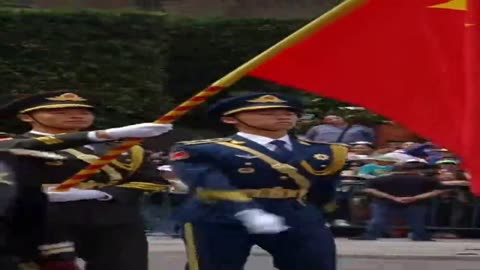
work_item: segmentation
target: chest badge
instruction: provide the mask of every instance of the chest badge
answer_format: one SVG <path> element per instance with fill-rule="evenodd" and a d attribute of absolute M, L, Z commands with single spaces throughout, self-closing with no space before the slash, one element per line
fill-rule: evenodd
<path fill-rule="evenodd" d="M 238 171 L 239 173 L 246 174 L 250 174 L 255 172 L 255 169 L 251 167 L 245 167 L 243 168 L 239 168 Z"/>
<path fill-rule="evenodd" d="M 329 160 L 330 157 L 328 155 L 322 154 L 315 154 L 313 157 L 317 160 L 323 160 L 321 161 Z"/>
<path fill-rule="evenodd" d="M 182 151 L 179 151 L 171 153 L 170 152 L 169 157 L 170 161 L 174 161 L 183 160 L 190 158 L 190 154 L 188 152 Z"/>

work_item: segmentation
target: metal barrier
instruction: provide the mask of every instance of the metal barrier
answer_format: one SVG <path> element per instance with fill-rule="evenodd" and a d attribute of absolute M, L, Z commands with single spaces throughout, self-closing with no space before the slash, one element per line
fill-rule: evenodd
<path fill-rule="evenodd" d="M 430 230 L 454 231 L 461 230 L 480 230 L 480 198 L 474 196 L 469 192 L 467 187 L 452 187 L 454 190 L 450 196 L 443 196 L 431 200 L 431 205 L 427 223 Z M 341 183 L 337 189 L 337 210 L 329 215 L 329 219 L 333 227 L 342 227 L 343 230 L 354 229 L 358 230 L 364 228 L 370 219 L 370 206 L 371 198 L 362 192 L 365 187 L 365 181 L 350 180 L 346 180 Z M 176 193 L 157 193 L 146 197 L 144 211 L 145 221 L 146 219 L 147 232 L 154 234 L 159 234 L 176 235 L 175 224 L 170 217 L 174 212 L 189 195 Z M 346 221 L 339 225 L 334 222 L 338 220 Z"/>
<path fill-rule="evenodd" d="M 460 186 L 452 186 L 452 192 L 430 200 L 430 204 L 427 225 L 430 230 L 454 231 L 463 230 L 480 230 L 480 198 L 473 195 L 468 189 L 468 187 Z M 337 201 L 338 207 L 337 211 L 334 215 L 333 220 L 346 220 L 339 226 L 356 228 L 365 226 L 370 219 L 370 208 L 371 198 L 361 191 L 365 188 L 365 181 L 348 180 L 341 183 L 337 190 Z M 335 221 L 332 226 L 336 226 Z"/>

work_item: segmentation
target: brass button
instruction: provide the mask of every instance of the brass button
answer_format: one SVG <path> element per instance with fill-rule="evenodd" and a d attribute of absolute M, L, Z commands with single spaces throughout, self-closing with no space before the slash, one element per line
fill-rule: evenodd
<path fill-rule="evenodd" d="M 238 171 L 240 173 L 246 174 L 250 173 L 254 173 L 255 171 L 255 169 L 250 167 L 247 167 L 243 168 L 239 168 Z"/>

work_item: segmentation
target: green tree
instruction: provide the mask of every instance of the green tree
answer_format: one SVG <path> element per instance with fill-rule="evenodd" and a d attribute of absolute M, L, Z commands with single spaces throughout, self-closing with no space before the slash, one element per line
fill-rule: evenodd
<path fill-rule="evenodd" d="M 164 90 L 164 83 L 166 79 L 165 66 L 167 59 L 169 38 L 165 30 L 165 20 L 163 16 L 145 16 L 141 14 L 123 14 L 87 12 L 74 13 L 26 11 L 5 11 L 0 11 L 0 74 L 3 90 L 0 96 L 0 100 L 4 103 L 17 94 L 34 93 L 43 90 L 65 89 L 77 92 L 94 100 L 100 107 L 98 111 L 98 127 L 118 125 L 143 121 L 152 121 L 173 106 L 173 101 Z M 2 122 L 4 130 L 19 129 L 10 123 Z"/>

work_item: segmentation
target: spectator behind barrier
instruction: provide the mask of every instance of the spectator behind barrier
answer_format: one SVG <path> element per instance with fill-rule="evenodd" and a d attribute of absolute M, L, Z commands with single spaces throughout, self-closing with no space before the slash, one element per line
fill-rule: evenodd
<path fill-rule="evenodd" d="M 412 232 L 412 240 L 417 241 L 430 241 L 431 239 L 426 230 L 426 218 L 430 199 L 444 192 L 444 188 L 438 180 L 432 176 L 427 176 L 433 174 L 434 170 L 430 165 L 418 162 L 414 163 L 405 163 L 394 167 L 391 174 L 375 178 L 369 181 L 364 192 L 373 197 L 372 208 L 372 218 L 367 227 L 365 234 L 353 239 L 360 240 L 374 240 L 380 237 L 388 231 L 393 217 L 398 217 L 406 220 L 410 225 Z"/>
<path fill-rule="evenodd" d="M 373 143 L 375 139 L 374 133 L 372 129 L 362 125 L 355 124 L 351 124 L 347 123 L 343 117 L 336 115 L 326 115 L 323 120 L 323 124 L 318 125 L 313 127 L 309 129 L 305 136 L 305 138 L 312 141 L 321 142 L 334 143 L 336 142 L 349 144 L 355 142 L 361 141 L 365 141 Z"/>
<path fill-rule="evenodd" d="M 365 141 L 358 141 L 350 144 L 350 147 L 349 152 L 358 156 L 367 157 L 373 154 L 374 148 L 375 150 L 373 143 Z"/>
<path fill-rule="evenodd" d="M 399 161 L 400 160 L 384 155 L 381 155 L 368 159 L 372 162 L 363 166 L 359 168 L 358 176 L 360 176 L 366 178 L 371 178 L 381 176 L 392 171 L 393 167 L 393 165 Z"/>

